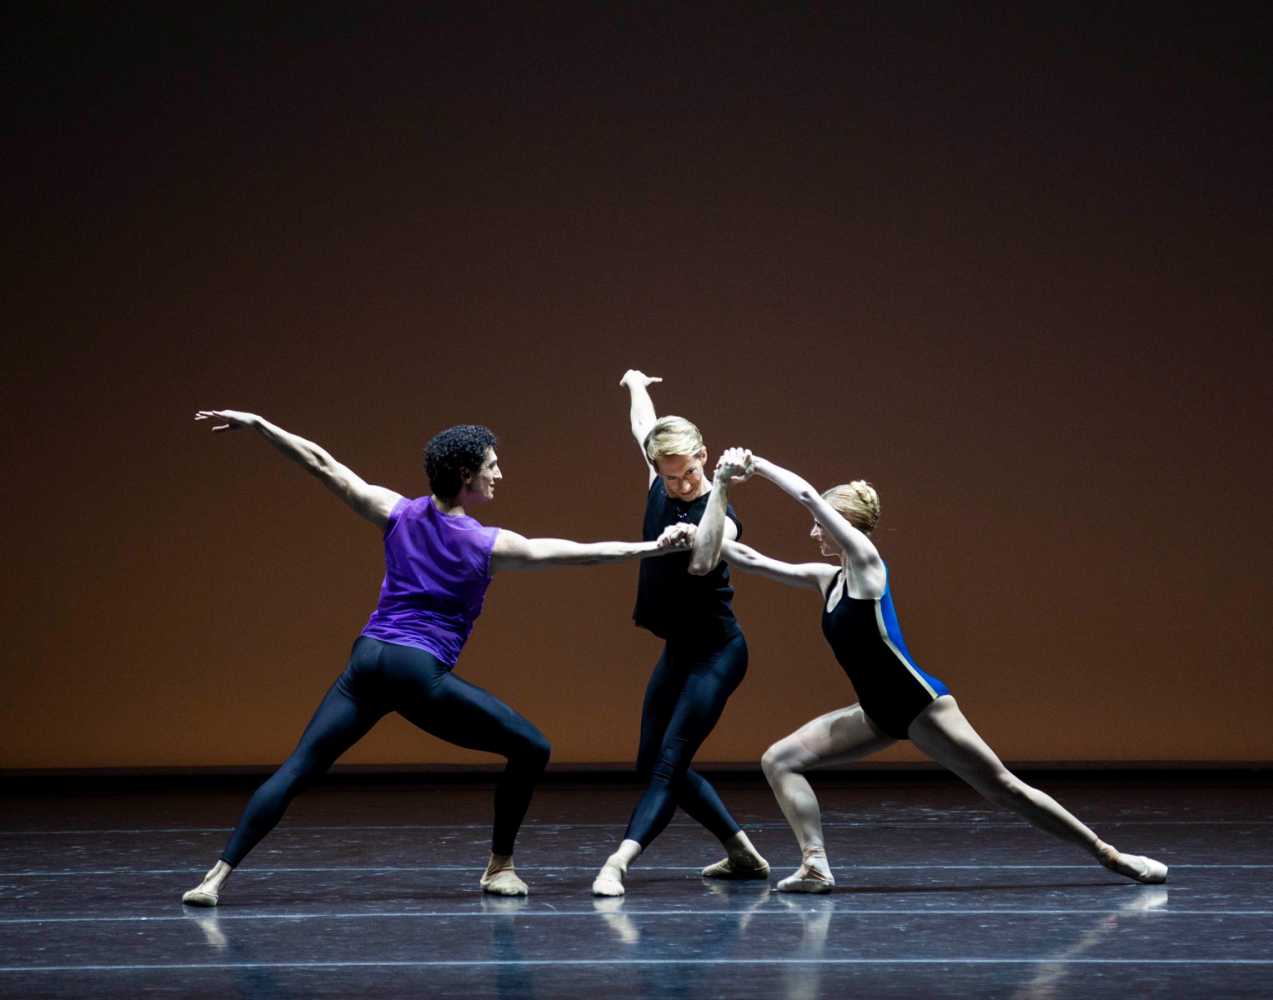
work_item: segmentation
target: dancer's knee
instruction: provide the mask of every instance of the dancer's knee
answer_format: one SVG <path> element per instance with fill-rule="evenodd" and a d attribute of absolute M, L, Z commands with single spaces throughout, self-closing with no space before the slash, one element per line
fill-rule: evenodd
<path fill-rule="evenodd" d="M 528 770 L 543 771 L 546 767 L 549 761 L 551 753 L 551 744 L 541 733 L 535 732 L 524 740 L 515 755 L 510 756 L 510 760 L 515 760 L 522 769 Z"/>
<path fill-rule="evenodd" d="M 313 755 L 294 755 L 278 768 L 269 783 L 274 794 L 288 800 L 305 790 L 324 774 L 330 765 L 324 766 L 324 762 Z"/>
<path fill-rule="evenodd" d="M 683 777 L 688 768 L 688 762 L 685 758 L 686 741 L 682 739 L 669 739 L 664 744 L 657 758 L 653 763 L 649 776 L 651 781 L 671 786 Z"/>
<path fill-rule="evenodd" d="M 773 744 L 765 751 L 761 761 L 762 770 L 771 784 L 783 775 L 800 769 L 797 758 L 786 739 Z"/>

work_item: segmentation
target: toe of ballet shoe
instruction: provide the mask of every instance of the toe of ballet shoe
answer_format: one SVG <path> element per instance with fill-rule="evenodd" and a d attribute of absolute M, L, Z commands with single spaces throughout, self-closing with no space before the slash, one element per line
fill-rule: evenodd
<path fill-rule="evenodd" d="M 832 892 L 835 882 L 812 878 L 803 878 L 792 876 L 778 882 L 776 887 L 777 891 L 787 893 L 824 894 Z"/>
<path fill-rule="evenodd" d="M 1143 864 L 1143 870 L 1135 876 L 1137 882 L 1144 884 L 1162 884 L 1167 882 L 1168 866 L 1152 859 L 1143 857 L 1137 859 Z"/>
<path fill-rule="evenodd" d="M 1115 872 L 1141 884 L 1161 884 L 1167 882 L 1168 866 L 1151 858 L 1135 855 L 1119 853 L 1105 860 L 1106 867 Z"/>
<path fill-rule="evenodd" d="M 605 877 L 597 877 L 592 884 L 592 892 L 594 896 L 611 898 L 625 895 L 625 887 L 619 880 Z"/>
<path fill-rule="evenodd" d="M 214 907 L 218 905 L 219 897 L 216 893 L 200 888 L 195 888 L 184 893 L 182 897 L 183 904 L 202 907 Z"/>
<path fill-rule="evenodd" d="M 701 877 L 734 880 L 767 880 L 770 874 L 770 867 L 763 859 L 759 859 L 759 865 L 743 865 L 735 863 L 732 859 L 727 858 L 701 869 Z"/>
<path fill-rule="evenodd" d="M 501 872 L 491 877 L 483 877 L 480 881 L 480 886 L 483 892 L 496 896 L 515 897 L 528 895 L 528 886 L 521 878 L 510 872 Z"/>

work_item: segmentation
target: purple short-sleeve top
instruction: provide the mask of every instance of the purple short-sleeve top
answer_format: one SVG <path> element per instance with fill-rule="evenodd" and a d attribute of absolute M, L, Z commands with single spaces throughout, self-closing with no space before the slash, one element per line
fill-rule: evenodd
<path fill-rule="evenodd" d="M 484 526 L 467 515 L 448 516 L 440 512 L 430 496 L 409 500 L 402 497 L 391 510 L 384 534 L 385 572 L 377 606 L 361 634 L 382 641 L 424 649 L 452 668 L 482 609 L 485 593 L 491 580 L 491 554 L 499 528 Z"/>

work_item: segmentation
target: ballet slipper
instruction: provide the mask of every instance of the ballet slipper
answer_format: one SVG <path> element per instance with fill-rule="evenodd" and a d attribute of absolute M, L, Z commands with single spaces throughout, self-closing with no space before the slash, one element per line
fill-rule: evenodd
<path fill-rule="evenodd" d="M 616 897 L 623 896 L 626 892 L 622 879 L 627 872 L 608 861 L 600 870 L 592 885 L 592 892 L 594 896 L 607 897 Z"/>
<path fill-rule="evenodd" d="M 220 892 L 233 869 L 223 861 L 218 861 L 214 867 L 208 871 L 200 885 L 184 893 L 182 897 L 182 902 L 187 905 L 203 907 L 214 907 L 218 905 Z"/>
<path fill-rule="evenodd" d="M 701 877 L 736 880 L 760 880 L 769 878 L 770 867 L 767 861 L 758 854 L 753 853 L 749 856 L 727 857 L 702 869 Z"/>
<path fill-rule="evenodd" d="M 1110 870 L 1142 884 L 1161 884 L 1167 882 L 1168 866 L 1151 858 L 1123 853 L 1108 845 L 1104 845 L 1099 852 L 1099 858 L 1104 867 Z"/>
<path fill-rule="evenodd" d="M 516 873 L 512 868 L 505 868 L 492 873 L 484 874 L 480 880 L 480 886 L 483 892 L 499 896 L 515 897 L 528 895 L 528 886 Z"/>
<path fill-rule="evenodd" d="M 511 856 L 497 855 L 492 854 L 485 871 L 479 883 L 483 892 L 498 896 L 513 897 L 528 895 L 528 885 L 516 874 Z"/>
<path fill-rule="evenodd" d="M 825 874 L 803 863 L 800 868 L 793 874 L 779 881 L 776 886 L 777 891 L 789 893 L 799 893 L 822 894 L 831 892 L 835 885 L 834 878 L 829 873 Z"/>
<path fill-rule="evenodd" d="M 727 852 L 727 857 L 702 869 L 701 876 L 707 878 L 754 880 L 767 879 L 770 872 L 770 867 L 751 842 L 744 831 L 740 830 L 731 837 L 723 842 Z"/>

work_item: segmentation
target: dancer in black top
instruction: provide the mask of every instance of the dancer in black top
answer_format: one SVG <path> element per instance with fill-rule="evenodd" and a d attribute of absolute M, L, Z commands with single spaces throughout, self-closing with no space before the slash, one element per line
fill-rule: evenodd
<path fill-rule="evenodd" d="M 906 647 L 893 605 L 887 568 L 869 535 L 880 517 L 877 491 L 863 480 L 835 487 L 820 495 L 799 475 L 735 447 L 723 452 L 715 472 L 716 491 L 722 498 L 699 525 L 692 558 L 699 564 L 714 566 L 722 553 L 731 565 L 820 593 L 823 632 L 858 693 L 859 703 L 816 718 L 766 750 L 761 765 L 802 849 L 802 864 L 795 873 L 777 884 L 781 892 L 828 892 L 834 884 L 827 860 L 818 802 L 803 772 L 815 766 L 842 765 L 906 738 L 994 803 L 1012 810 L 1036 826 L 1087 851 L 1108 869 L 1143 883 L 1165 882 L 1168 867 L 1150 858 L 1120 853 L 1045 793 L 1026 784 L 1010 772 L 967 721 L 943 682 L 919 668 Z M 835 557 L 838 565 L 822 563 L 790 564 L 771 559 L 721 535 L 721 513 L 730 484 L 754 475 L 770 480 L 799 502 L 816 518 L 811 532 L 824 557 Z"/>
<path fill-rule="evenodd" d="M 732 611 L 728 568 L 672 554 L 659 569 L 650 562 L 642 566 L 633 621 L 665 641 L 665 647 L 648 684 L 643 705 L 637 769 L 650 782 L 633 813 L 621 845 L 606 861 L 593 883 L 594 895 L 623 896 L 623 879 L 632 861 L 667 826 L 678 805 L 719 839 L 726 849 L 727 858 L 702 870 L 705 877 L 766 878 L 770 869 L 724 806 L 713 787 L 690 766 L 696 751 L 713 729 L 727 700 L 746 674 L 747 645 Z M 741 535 L 741 524 L 702 472 L 707 453 L 699 430 L 687 420 L 675 416 L 657 417 L 646 386 L 661 380 L 630 369 L 620 381 L 629 390 L 631 429 L 647 464 L 648 488 L 643 537 L 656 538 L 676 525 L 696 525 L 718 504 L 713 530 L 731 540 Z"/>

